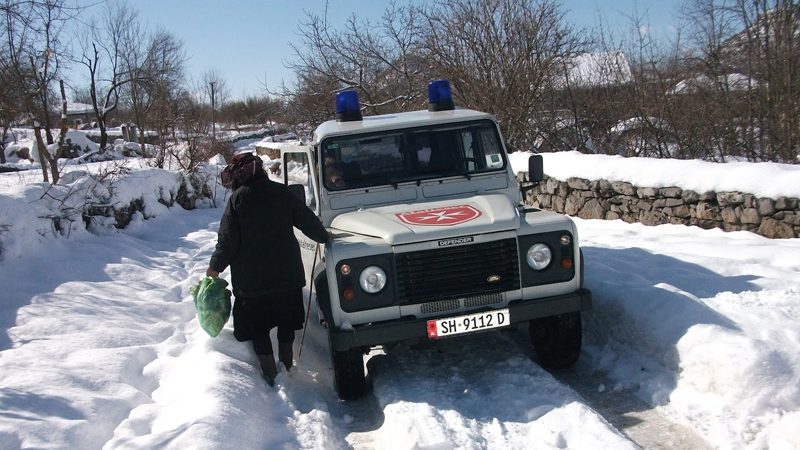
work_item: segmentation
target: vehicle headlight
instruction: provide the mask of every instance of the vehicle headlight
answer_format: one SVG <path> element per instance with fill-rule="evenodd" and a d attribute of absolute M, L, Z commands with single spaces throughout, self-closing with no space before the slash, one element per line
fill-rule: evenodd
<path fill-rule="evenodd" d="M 359 283 L 361 287 L 365 292 L 374 294 L 380 292 L 385 287 L 387 279 L 385 271 L 377 266 L 368 266 L 362 270 L 359 276 Z"/>
<path fill-rule="evenodd" d="M 545 244 L 541 243 L 537 243 L 530 247 L 527 252 L 526 259 L 527 263 L 532 270 L 543 270 L 549 265 L 552 259 L 552 253 L 549 247 Z"/>

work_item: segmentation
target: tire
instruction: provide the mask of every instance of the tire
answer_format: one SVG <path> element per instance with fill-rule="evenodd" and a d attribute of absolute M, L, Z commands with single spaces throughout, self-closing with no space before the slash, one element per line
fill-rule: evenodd
<path fill-rule="evenodd" d="M 343 351 L 335 351 L 331 344 L 331 354 L 334 376 L 334 387 L 340 399 L 345 400 L 354 400 L 363 396 L 368 393 L 369 389 L 364 368 L 363 353 L 360 348 L 353 348 Z"/>
<path fill-rule="evenodd" d="M 577 360 L 580 354 L 582 337 L 581 320 L 580 312 L 573 312 L 529 321 L 529 332 L 531 341 L 536 353 L 538 363 L 544 368 L 550 370 L 564 369 L 572 366 Z"/>

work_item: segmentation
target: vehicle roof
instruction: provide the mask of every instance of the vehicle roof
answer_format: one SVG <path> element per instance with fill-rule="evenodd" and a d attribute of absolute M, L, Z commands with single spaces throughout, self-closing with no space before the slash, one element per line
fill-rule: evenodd
<path fill-rule="evenodd" d="M 425 110 L 370 116 L 364 116 L 362 121 L 339 122 L 332 120 L 323 123 L 317 127 L 314 133 L 314 142 L 317 143 L 326 137 L 359 133 L 365 133 L 447 123 L 484 119 L 490 119 L 494 121 L 494 117 L 487 113 L 468 109 L 456 109 L 454 110 L 433 112 Z"/>

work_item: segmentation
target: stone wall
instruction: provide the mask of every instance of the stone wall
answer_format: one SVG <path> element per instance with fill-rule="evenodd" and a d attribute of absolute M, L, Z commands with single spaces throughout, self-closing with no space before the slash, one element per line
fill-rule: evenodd
<path fill-rule="evenodd" d="M 656 188 L 635 186 L 630 183 L 576 178 L 561 181 L 545 176 L 545 180 L 537 184 L 529 182 L 527 173 L 520 173 L 518 178 L 525 202 L 532 206 L 586 219 L 622 220 L 630 223 L 637 222 L 647 225 L 670 224 L 694 225 L 707 229 L 718 228 L 728 231 L 750 231 L 771 238 L 794 238 L 800 236 L 800 199 L 792 197 L 765 198 L 742 192 L 708 192 L 700 193 L 675 187 Z"/>

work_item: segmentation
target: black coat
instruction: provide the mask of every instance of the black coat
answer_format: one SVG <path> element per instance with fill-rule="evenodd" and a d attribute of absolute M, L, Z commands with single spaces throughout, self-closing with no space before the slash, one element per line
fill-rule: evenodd
<path fill-rule="evenodd" d="M 294 226 L 316 242 L 327 242 L 327 232 L 316 215 L 283 184 L 270 181 L 265 173 L 260 173 L 235 191 L 228 202 L 220 224 L 216 248 L 211 258 L 210 268 L 222 272 L 226 267 L 231 266 L 232 286 L 234 295 L 244 297 L 259 297 L 278 290 L 303 287 L 306 283 L 299 246 L 294 234 Z"/>

